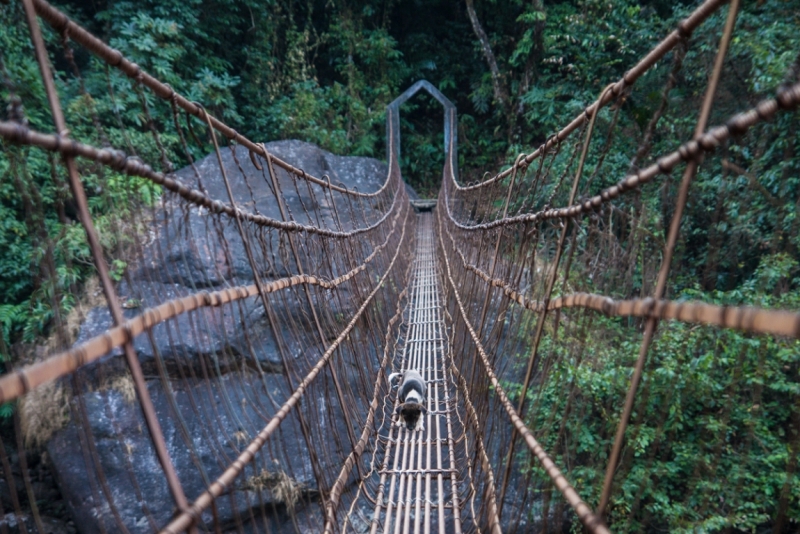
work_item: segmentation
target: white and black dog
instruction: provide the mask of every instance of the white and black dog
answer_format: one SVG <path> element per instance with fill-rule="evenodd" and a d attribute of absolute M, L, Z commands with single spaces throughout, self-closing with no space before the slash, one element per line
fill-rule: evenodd
<path fill-rule="evenodd" d="M 426 397 L 426 384 L 420 373 L 414 370 L 407 370 L 401 373 L 392 373 L 389 377 L 389 383 L 392 387 L 394 380 L 398 377 L 403 377 L 398 394 L 398 398 L 400 403 L 395 412 L 398 413 L 405 422 L 407 430 L 424 431 L 422 414 L 427 413 L 427 409 L 424 404 Z M 398 420 L 398 426 L 402 426 L 401 420 Z"/>

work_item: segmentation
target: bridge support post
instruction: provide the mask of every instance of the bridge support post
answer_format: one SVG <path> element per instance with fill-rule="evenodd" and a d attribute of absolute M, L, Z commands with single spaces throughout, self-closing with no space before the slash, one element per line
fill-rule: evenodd
<path fill-rule="evenodd" d="M 344 417 L 349 439 L 354 450 L 357 446 L 357 441 L 354 436 L 352 423 L 335 367 L 331 362 L 330 368 L 331 374 Z M 264 151 L 267 156 L 267 166 L 276 199 L 282 219 L 285 223 L 289 218 L 283 200 L 279 183 L 272 164 L 271 155 L 266 151 L 266 146 L 262 145 Z M 326 339 L 308 286 L 304 284 L 304 290 L 320 340 L 321 347 L 325 347 Z M 298 251 L 292 234 L 288 234 L 288 240 L 299 274 L 304 274 Z M 323 497 L 323 507 L 327 512 L 327 499 Z M 331 202 L 336 213 L 335 204 L 331 193 Z M 359 464 L 358 469 L 361 476 L 361 469 Z M 330 187 L 330 179 L 327 183 Z"/>

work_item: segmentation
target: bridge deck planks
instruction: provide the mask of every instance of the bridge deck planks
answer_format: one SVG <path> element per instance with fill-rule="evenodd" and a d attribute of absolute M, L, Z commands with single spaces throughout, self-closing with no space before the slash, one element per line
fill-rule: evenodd
<path fill-rule="evenodd" d="M 457 456 L 453 435 L 454 409 L 451 394 L 452 381 L 446 365 L 447 341 L 442 308 L 442 299 L 433 228 L 433 216 L 429 213 L 420 213 L 418 217 L 416 253 L 413 276 L 410 282 L 410 303 L 406 313 L 406 335 L 393 366 L 395 370 L 415 369 L 421 373 L 427 384 L 427 402 L 428 414 L 424 416 L 424 431 L 416 432 L 396 425 L 399 415 L 395 415 L 396 389 L 391 395 L 391 425 L 386 436 L 383 457 L 379 459 L 383 467 L 373 473 L 380 476 L 377 495 L 373 505 L 370 533 L 419 534 L 461 532 L 458 468 L 454 463 Z"/>

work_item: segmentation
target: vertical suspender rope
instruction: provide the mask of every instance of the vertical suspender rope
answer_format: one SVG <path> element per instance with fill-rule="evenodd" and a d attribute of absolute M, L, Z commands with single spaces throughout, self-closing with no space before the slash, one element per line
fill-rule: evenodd
<path fill-rule="evenodd" d="M 550 299 L 558 274 L 558 269 L 570 223 L 570 219 L 563 220 L 563 222 L 550 277 L 547 286 L 530 356 L 521 392 L 517 411 L 520 417 L 524 417 L 525 400 L 534 369 L 538 360 L 538 349 L 542 337 Z M 592 113 L 578 166 L 571 189 L 568 205 L 572 205 L 574 202 L 595 126 L 596 120 L 608 92 L 614 92 L 616 85 L 612 84 L 604 89 L 597 101 Z M 502 513 L 506 491 L 511 474 L 511 468 L 513 461 L 513 451 L 516 443 L 517 433 L 514 428 L 506 459 L 506 468 L 499 500 L 499 514 L 502 518 Z"/>
<path fill-rule="evenodd" d="M 125 358 L 132 375 L 140 406 L 159 461 L 164 471 L 170 491 L 177 507 L 182 512 L 188 511 L 188 503 L 168 451 L 163 433 L 150 396 L 138 358 L 129 335 L 124 347 Z M 84 189 L 73 157 L 65 156 L 64 160 L 68 173 L 70 187 L 78 209 L 80 221 L 85 231 L 95 266 L 98 272 L 111 316 L 116 326 L 123 324 L 124 318 L 117 294 L 110 277 L 105 257 L 90 214 Z M 24 8 L 41 74 L 57 133 L 63 138 L 69 134 L 52 76 L 45 46 L 32 0 L 23 0 Z M 192 532 L 196 528 L 191 526 Z"/>
<path fill-rule="evenodd" d="M 606 470 L 601 497 L 597 512 L 600 517 L 604 516 L 610 497 L 614 476 L 624 440 L 625 432 L 632 412 L 638 386 L 640 382 L 649 349 L 657 323 L 656 318 L 651 318 L 647 321 L 644 335 L 623 410 Z M 687 201 L 689 186 L 696 173 L 700 158 L 688 162 L 681 181 L 676 209 L 671 222 L 666 247 L 653 297 L 655 302 L 663 297 L 665 290 L 683 213 Z M 707 87 L 701 112 L 696 125 L 693 138 L 698 139 L 705 131 L 719 80 L 723 64 L 732 35 L 740 0 L 732 0 L 723 34 L 721 38 L 712 74 Z"/>

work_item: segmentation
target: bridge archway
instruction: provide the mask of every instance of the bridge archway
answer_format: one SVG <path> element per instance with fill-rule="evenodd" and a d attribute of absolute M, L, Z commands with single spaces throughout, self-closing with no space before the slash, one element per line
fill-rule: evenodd
<path fill-rule="evenodd" d="M 416 82 L 387 106 L 386 124 L 387 154 L 387 162 L 395 162 L 399 166 L 401 151 L 400 119 L 400 107 L 422 89 L 428 93 L 442 105 L 444 112 L 443 122 L 445 158 L 450 160 L 454 174 L 457 173 L 457 117 L 456 106 L 440 91 L 431 83 L 424 79 Z"/>

